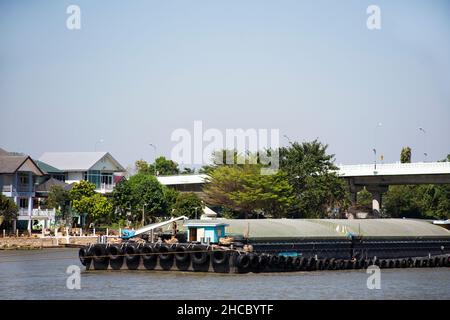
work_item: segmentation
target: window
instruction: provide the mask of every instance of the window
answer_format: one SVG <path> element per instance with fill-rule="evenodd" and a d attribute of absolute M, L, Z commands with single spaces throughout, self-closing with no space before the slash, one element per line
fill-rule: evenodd
<path fill-rule="evenodd" d="M 21 185 L 25 185 L 29 184 L 29 179 L 28 175 L 21 175 L 23 174 L 19 175 L 19 182 Z"/>
<path fill-rule="evenodd" d="M 64 182 L 66 178 L 65 175 L 66 174 L 52 174 L 51 177 L 60 181 L 63 181 Z"/>
<path fill-rule="evenodd" d="M 109 185 L 113 184 L 113 178 L 112 174 L 102 174 L 101 177 L 101 183 L 104 184 Z"/>
<path fill-rule="evenodd" d="M 26 198 L 20 198 L 19 201 L 19 208 L 24 209 L 28 208 L 28 199 Z"/>

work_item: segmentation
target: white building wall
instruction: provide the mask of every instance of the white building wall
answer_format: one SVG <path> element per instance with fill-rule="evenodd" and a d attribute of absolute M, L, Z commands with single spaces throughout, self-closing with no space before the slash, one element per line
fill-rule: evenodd
<path fill-rule="evenodd" d="M 68 174 L 67 178 L 65 182 L 69 184 L 83 180 L 83 172 L 68 172 Z"/>
<path fill-rule="evenodd" d="M 89 169 L 91 170 L 108 171 L 112 172 L 113 171 L 117 171 L 120 169 L 106 156 L 101 159 Z"/>

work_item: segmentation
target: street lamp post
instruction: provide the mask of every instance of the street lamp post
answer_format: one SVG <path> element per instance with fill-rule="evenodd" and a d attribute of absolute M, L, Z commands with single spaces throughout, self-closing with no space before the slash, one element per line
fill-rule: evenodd
<path fill-rule="evenodd" d="M 157 147 L 153 144 L 149 143 L 151 144 L 148 145 L 154 149 L 154 175 L 157 176 L 156 161 L 156 153 Z"/>
<path fill-rule="evenodd" d="M 426 132 L 424 128 L 420 127 L 419 126 L 419 131 L 423 133 L 423 148 L 424 162 L 426 162 L 427 155 L 426 148 Z"/>
<path fill-rule="evenodd" d="M 374 158 L 374 170 L 378 169 L 377 168 L 377 152 L 375 148 L 373 148 Z"/>
<path fill-rule="evenodd" d="M 376 171 L 377 154 L 377 129 L 380 127 L 382 127 L 382 123 L 380 121 L 376 126 L 374 132 L 374 146 L 373 150 L 374 154 L 374 168 Z"/>

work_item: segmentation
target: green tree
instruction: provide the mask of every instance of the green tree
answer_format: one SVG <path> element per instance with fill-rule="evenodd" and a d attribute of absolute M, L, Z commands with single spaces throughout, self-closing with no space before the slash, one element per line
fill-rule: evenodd
<path fill-rule="evenodd" d="M 372 194 L 365 188 L 362 189 L 362 190 L 357 193 L 357 205 L 362 208 L 368 209 L 368 210 L 372 208 Z"/>
<path fill-rule="evenodd" d="M 154 174 L 154 171 L 151 172 L 150 169 L 149 165 L 145 160 L 141 159 L 136 161 L 135 162 L 135 168 L 137 173 L 140 174 Z"/>
<path fill-rule="evenodd" d="M 111 215 L 112 209 L 112 205 L 108 199 L 104 196 L 95 192 L 95 185 L 87 181 L 82 180 L 79 182 L 74 184 L 73 188 L 69 191 L 69 195 L 73 209 L 80 214 L 86 214 L 86 224 L 94 223 L 103 222 Z"/>
<path fill-rule="evenodd" d="M 411 163 L 411 148 L 409 147 L 404 147 L 403 149 L 402 147 L 400 158 L 401 163 Z"/>
<path fill-rule="evenodd" d="M 439 219 L 450 219 L 450 184 L 429 185 L 414 185 L 390 186 L 388 191 L 383 198 L 383 208 L 386 215 L 393 217 L 420 218 Z M 450 155 L 447 155 L 446 159 L 441 162 L 450 161 Z"/>
<path fill-rule="evenodd" d="M 84 180 L 82 180 L 77 183 L 75 183 L 71 190 L 69 192 L 70 199 L 73 201 L 76 200 L 80 200 L 84 197 L 90 197 L 94 195 L 95 193 L 95 184 L 89 182 Z"/>
<path fill-rule="evenodd" d="M 221 206 L 226 209 L 229 215 L 233 212 L 235 217 L 243 217 L 254 216 L 261 213 L 269 217 L 278 217 L 286 215 L 293 203 L 294 199 L 292 187 L 290 186 L 285 174 L 281 171 L 273 175 L 260 175 L 261 166 L 248 164 L 237 166 L 219 166 L 211 170 L 207 184 L 204 189 L 205 201 L 212 205 Z"/>
<path fill-rule="evenodd" d="M 178 166 L 178 164 L 171 160 L 165 158 L 162 156 L 157 158 L 153 164 L 150 164 L 143 160 L 137 160 L 135 163 L 137 174 L 146 174 L 155 175 L 155 172 L 158 176 L 161 175 L 175 175 L 180 173 Z"/>
<path fill-rule="evenodd" d="M 450 219 L 450 185 L 422 185 L 416 187 L 416 201 L 419 205 L 420 208 L 423 215 L 428 218 L 443 219 Z"/>
<path fill-rule="evenodd" d="M 89 197 L 83 196 L 78 201 L 77 199 L 73 201 L 73 206 L 78 213 L 87 213 L 87 224 L 94 223 L 105 222 L 110 215 L 112 211 L 113 207 L 111 202 L 104 196 L 100 194 L 96 193 Z"/>
<path fill-rule="evenodd" d="M 46 200 L 45 204 L 47 208 L 54 208 L 60 210 L 63 219 L 67 217 L 67 216 L 70 211 L 70 200 L 71 200 L 69 192 L 62 187 L 60 186 L 51 186 L 48 196 Z"/>
<path fill-rule="evenodd" d="M 309 142 L 301 143 L 294 142 L 288 147 L 280 148 L 280 166 L 282 170 L 286 172 L 289 182 L 293 187 L 296 198 L 296 217 L 309 217 L 320 218 L 327 217 L 331 209 L 338 207 L 344 209 L 349 206 L 349 196 L 346 190 L 345 182 L 334 172 L 337 168 L 334 164 L 334 155 L 327 154 L 326 150 L 328 146 L 316 140 Z"/>
<path fill-rule="evenodd" d="M 122 180 L 112 194 L 113 203 L 116 211 L 122 214 L 131 213 L 131 221 L 138 222 L 142 221 L 142 213 L 144 209 L 145 222 L 150 222 L 154 216 L 164 216 L 168 215 L 169 208 L 174 194 L 164 186 L 159 183 L 156 177 L 148 174 L 137 174 L 126 180 Z"/>
<path fill-rule="evenodd" d="M 156 167 L 157 176 L 158 175 L 176 175 L 180 173 L 178 166 L 178 164 L 171 160 L 165 158 L 165 157 L 161 156 L 156 159 L 154 163 L 149 166 L 152 173 L 153 172 L 154 172 Z"/>
<path fill-rule="evenodd" d="M 112 192 L 111 197 L 111 201 L 113 206 L 115 210 L 115 217 L 114 221 L 121 218 L 125 219 L 128 212 L 130 212 L 132 207 L 132 192 L 130 184 L 127 179 L 124 178 L 117 183 Z"/>
<path fill-rule="evenodd" d="M 169 187 L 163 186 L 163 191 L 164 197 L 167 203 L 168 212 L 171 213 L 177 199 L 180 193 L 174 189 Z"/>
<path fill-rule="evenodd" d="M 18 212 L 18 208 L 17 206 L 12 199 L 7 197 L 0 193 L 0 227 L 2 224 L 9 225 L 13 220 L 17 219 Z"/>
<path fill-rule="evenodd" d="M 240 204 L 241 207 L 253 207 L 252 213 L 257 214 L 262 213 L 265 217 L 276 218 L 286 217 L 295 202 L 295 198 L 293 188 L 289 183 L 287 176 L 283 171 L 278 171 L 277 173 L 269 175 L 261 175 L 260 172 L 261 166 L 253 165 L 249 168 L 253 169 L 243 175 L 244 188 L 244 192 L 238 191 L 231 196 Z"/>
<path fill-rule="evenodd" d="M 405 185 L 393 185 L 395 186 L 390 186 L 388 191 L 383 197 L 383 208 L 386 214 L 387 215 L 394 218 L 418 218 L 422 217 L 422 211 L 419 200 L 420 196 L 418 195 L 417 186 Z"/>
<path fill-rule="evenodd" d="M 181 172 L 181 174 L 195 174 L 195 168 L 193 168 L 185 167 Z"/>
<path fill-rule="evenodd" d="M 186 216 L 189 218 L 194 218 L 197 210 L 197 218 L 200 218 L 204 205 L 200 198 L 194 193 L 191 192 L 187 193 L 179 193 L 173 207 L 172 216 Z"/>

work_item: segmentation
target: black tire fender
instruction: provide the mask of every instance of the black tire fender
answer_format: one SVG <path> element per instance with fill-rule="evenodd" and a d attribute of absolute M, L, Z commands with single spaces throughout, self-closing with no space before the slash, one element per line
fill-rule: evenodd
<path fill-rule="evenodd" d="M 189 259 L 190 255 L 189 255 L 187 247 L 183 245 L 179 245 L 181 246 L 177 246 L 175 250 L 175 259 L 179 262 L 185 262 Z"/>
<path fill-rule="evenodd" d="M 173 254 L 171 249 L 169 246 L 162 244 L 164 245 L 159 246 L 158 250 L 158 254 L 161 261 L 167 261 L 173 258 Z"/>
<path fill-rule="evenodd" d="M 236 257 L 236 264 L 238 268 L 243 269 L 247 269 L 250 265 L 250 258 L 248 254 L 241 254 Z"/>
<path fill-rule="evenodd" d="M 87 266 L 90 265 L 91 261 L 92 261 L 92 257 L 90 255 L 90 251 L 88 247 L 81 247 L 79 251 L 79 257 L 80 261 L 83 266 Z"/>
<path fill-rule="evenodd" d="M 193 263 L 198 264 L 202 264 L 206 262 L 208 257 L 207 253 L 204 247 L 200 246 L 194 246 L 191 255 L 191 259 Z"/>
<path fill-rule="evenodd" d="M 279 259 L 277 255 L 271 255 L 269 259 L 269 265 L 272 267 L 274 267 L 278 265 L 278 261 Z"/>
<path fill-rule="evenodd" d="M 225 263 L 228 257 L 228 255 L 226 251 L 224 250 L 214 250 L 212 253 L 212 260 L 214 264 L 218 264 L 220 265 Z"/>
<path fill-rule="evenodd" d="M 157 256 L 156 251 L 152 245 L 148 243 L 147 243 L 143 245 L 140 251 L 142 258 L 145 261 L 152 261 L 157 260 Z"/>
<path fill-rule="evenodd" d="M 107 261 L 107 254 L 105 248 L 105 246 L 101 244 L 94 244 L 89 251 L 89 255 L 91 255 L 92 256 L 94 261 L 102 263 Z"/>
<path fill-rule="evenodd" d="M 123 251 L 121 247 L 121 246 L 113 244 L 107 247 L 107 253 L 110 260 L 111 261 L 113 261 L 123 259 Z"/>

